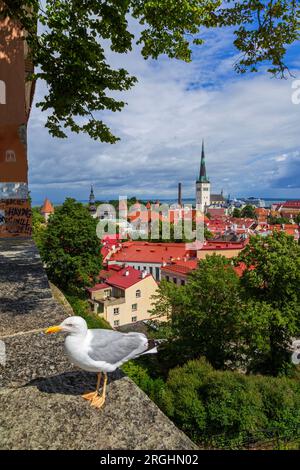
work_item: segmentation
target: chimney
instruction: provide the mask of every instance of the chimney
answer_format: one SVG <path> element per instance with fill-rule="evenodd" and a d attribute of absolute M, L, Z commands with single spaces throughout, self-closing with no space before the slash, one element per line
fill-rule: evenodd
<path fill-rule="evenodd" d="M 182 204 L 182 184 L 180 183 L 178 183 L 178 204 L 181 208 Z"/>

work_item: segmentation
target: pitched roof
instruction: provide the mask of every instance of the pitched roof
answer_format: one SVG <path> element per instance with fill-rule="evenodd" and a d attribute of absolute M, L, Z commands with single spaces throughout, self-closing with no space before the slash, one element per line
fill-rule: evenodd
<path fill-rule="evenodd" d="M 122 289 L 126 289 L 147 278 L 153 276 L 150 274 L 145 274 L 143 277 L 142 272 L 132 267 L 120 267 L 119 265 L 120 270 L 118 271 L 107 270 L 108 275 L 104 282 L 96 284 L 91 288 L 86 289 L 90 292 L 93 292 L 110 288 L 114 287 Z M 104 275 L 105 270 L 100 271 L 100 278 L 104 279 L 103 273 Z"/>
<path fill-rule="evenodd" d="M 52 204 L 48 198 L 47 197 L 44 201 L 44 203 L 41 209 L 41 213 L 54 213 L 54 208 Z"/>
<path fill-rule="evenodd" d="M 132 242 L 124 242 L 120 250 L 111 256 L 110 261 L 115 262 L 124 262 L 157 263 L 161 264 L 165 261 L 166 262 L 178 258 L 183 258 L 188 251 L 185 243 L 153 243 L 138 241 L 134 241 Z"/>
<path fill-rule="evenodd" d="M 117 265 L 109 265 L 108 269 L 104 269 L 100 271 L 99 275 L 99 279 L 106 280 L 108 279 L 117 272 L 118 272 L 125 266 Z"/>
<path fill-rule="evenodd" d="M 295 208 L 300 209 L 300 200 L 297 200 L 293 201 L 286 201 L 283 205 L 282 207 L 285 208 Z"/>
<path fill-rule="evenodd" d="M 86 289 L 90 292 L 93 292 L 98 291 L 103 289 L 107 289 L 111 287 L 109 284 L 103 283 L 100 283 L 96 284 L 91 288 Z"/>
<path fill-rule="evenodd" d="M 196 269 L 198 265 L 198 260 L 196 259 L 192 259 L 190 260 L 174 262 L 171 264 L 162 267 L 162 272 L 166 272 L 171 273 L 186 275 L 190 272 Z"/>
<path fill-rule="evenodd" d="M 249 240 L 247 239 L 245 240 L 236 241 L 216 240 L 208 240 L 203 244 L 202 251 L 213 250 L 226 250 L 239 249 L 243 249 L 248 242 Z"/>
<path fill-rule="evenodd" d="M 211 194 L 210 198 L 211 200 L 211 202 L 216 202 L 218 201 L 225 202 L 225 198 L 224 198 L 223 194 L 219 193 L 221 194 Z"/>

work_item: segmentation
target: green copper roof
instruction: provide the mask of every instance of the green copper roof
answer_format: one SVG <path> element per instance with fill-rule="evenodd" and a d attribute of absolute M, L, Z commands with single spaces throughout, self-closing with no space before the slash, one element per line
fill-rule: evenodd
<path fill-rule="evenodd" d="M 204 147 L 204 140 L 202 140 L 202 150 L 201 157 L 200 170 L 198 182 L 207 183 L 209 183 L 209 180 L 206 174 L 205 154 Z"/>

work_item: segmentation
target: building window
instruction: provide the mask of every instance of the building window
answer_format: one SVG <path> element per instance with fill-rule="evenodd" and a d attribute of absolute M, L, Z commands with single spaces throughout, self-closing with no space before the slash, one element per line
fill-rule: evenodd
<path fill-rule="evenodd" d="M 166 276 L 166 280 L 169 282 L 170 279 L 169 276 Z"/>
<path fill-rule="evenodd" d="M 177 278 L 175 277 L 173 277 L 173 281 L 176 285 L 177 283 Z"/>
<path fill-rule="evenodd" d="M 157 266 L 155 269 L 155 276 L 156 280 L 159 280 L 159 269 Z"/>
<path fill-rule="evenodd" d="M 6 86 L 4 81 L 2 80 L 0 80 L 0 104 L 6 104 Z"/>
<path fill-rule="evenodd" d="M 184 286 L 185 284 L 185 280 L 181 280 L 181 285 Z"/>
<path fill-rule="evenodd" d="M 137 316 L 133 316 L 132 318 L 132 322 L 137 322 Z"/>
<path fill-rule="evenodd" d="M 145 267 L 144 265 L 143 270 L 146 271 L 147 269 L 146 265 Z"/>
<path fill-rule="evenodd" d="M 108 289 L 106 290 L 104 290 L 104 294 L 106 297 L 110 296 L 110 292 L 112 292 Z"/>
<path fill-rule="evenodd" d="M 8 162 L 16 162 L 16 156 L 14 151 L 12 150 L 6 150 L 5 161 Z"/>
<path fill-rule="evenodd" d="M 113 315 L 118 315 L 119 313 L 119 308 L 114 308 L 113 313 L 115 314 Z"/>
<path fill-rule="evenodd" d="M 115 320 L 114 323 L 114 327 L 115 327 L 119 326 L 120 322 L 119 320 Z"/>
<path fill-rule="evenodd" d="M 150 271 L 151 276 L 153 273 L 153 267 L 150 267 L 149 269 Z"/>
<path fill-rule="evenodd" d="M 140 298 L 141 296 L 141 290 L 136 290 L 136 298 Z"/>
<path fill-rule="evenodd" d="M 136 311 L 137 309 L 137 304 L 135 303 L 136 304 L 132 304 L 132 311 Z"/>

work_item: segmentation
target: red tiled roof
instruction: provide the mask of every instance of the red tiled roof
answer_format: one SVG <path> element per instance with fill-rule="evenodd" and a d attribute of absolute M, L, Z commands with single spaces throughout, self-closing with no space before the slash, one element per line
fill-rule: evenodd
<path fill-rule="evenodd" d="M 207 211 L 211 214 L 212 217 L 217 216 L 224 216 L 225 214 L 225 209 L 223 208 L 212 208 Z"/>
<path fill-rule="evenodd" d="M 141 277 L 142 272 L 132 267 L 125 267 L 117 273 L 116 273 L 110 277 L 107 281 L 107 282 L 110 286 L 124 289 L 128 288 L 141 281 L 141 280 L 151 276 L 150 274 L 146 274 L 144 278 Z M 128 275 L 125 274 L 128 273 Z"/>
<path fill-rule="evenodd" d="M 152 243 L 137 241 L 132 242 L 124 242 L 120 250 L 112 255 L 109 261 L 120 262 L 134 262 L 157 263 L 162 264 L 165 260 L 165 262 L 169 261 L 173 258 L 183 258 L 187 252 L 186 243 Z"/>
<path fill-rule="evenodd" d="M 217 250 L 238 249 L 243 249 L 247 243 L 249 241 L 247 240 L 236 242 L 222 240 L 218 241 L 213 241 L 207 240 L 204 244 L 202 248 L 203 251 L 210 250 Z"/>
<path fill-rule="evenodd" d="M 300 210 L 300 200 L 296 201 L 287 201 L 281 206 L 284 208 L 299 208 Z"/>
<path fill-rule="evenodd" d="M 86 289 L 90 292 L 93 292 L 105 289 L 112 287 L 111 286 L 105 283 L 100 283 L 96 284 L 91 288 Z"/>
<path fill-rule="evenodd" d="M 118 272 L 114 272 L 105 280 L 107 281 L 97 284 L 94 287 L 86 289 L 90 292 L 93 292 L 109 288 L 114 287 L 122 289 L 126 289 L 141 281 L 146 278 L 151 276 L 151 274 L 146 274 L 142 279 L 142 272 L 132 267 L 122 267 Z"/>
<path fill-rule="evenodd" d="M 169 273 L 173 273 L 186 275 L 187 274 L 192 271 L 196 269 L 198 265 L 198 260 L 196 259 L 192 259 L 194 260 L 186 260 L 188 261 L 175 262 L 169 265 L 164 266 L 161 268 L 162 272 L 165 271 Z"/>
<path fill-rule="evenodd" d="M 46 198 L 43 205 L 41 209 L 41 213 L 54 213 L 54 208 L 52 204 L 48 198 Z"/>
<path fill-rule="evenodd" d="M 254 266 L 250 266 L 248 269 L 247 266 L 245 263 L 242 262 L 238 265 L 233 267 L 234 270 L 240 278 L 247 269 L 251 271 L 255 269 L 255 267 Z"/>
<path fill-rule="evenodd" d="M 105 269 L 101 270 L 98 277 L 100 278 L 98 279 L 107 279 L 109 278 L 117 272 L 119 272 L 122 268 L 123 270 L 123 266 L 119 265 L 115 265 L 111 264 L 113 265 L 109 265 L 109 269 Z"/>
<path fill-rule="evenodd" d="M 255 208 L 255 213 L 258 215 L 266 215 L 268 214 L 268 210 L 267 209 L 258 207 L 259 208 Z"/>

